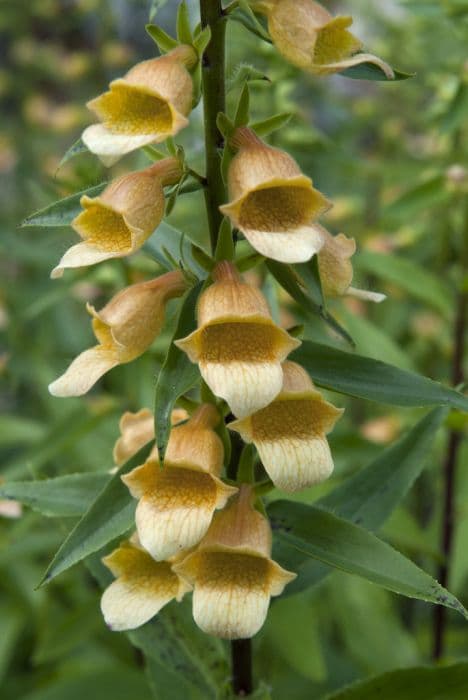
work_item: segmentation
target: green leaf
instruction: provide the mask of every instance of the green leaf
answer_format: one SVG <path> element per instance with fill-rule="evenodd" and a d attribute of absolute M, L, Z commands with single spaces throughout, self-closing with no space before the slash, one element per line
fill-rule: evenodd
<path fill-rule="evenodd" d="M 83 195 L 94 197 L 98 196 L 104 189 L 108 183 L 101 183 L 101 184 L 91 187 L 57 201 L 38 211 L 26 218 L 21 225 L 23 227 L 49 227 L 68 226 L 81 211 L 80 200 Z"/>
<path fill-rule="evenodd" d="M 271 82 L 264 72 L 249 64 L 241 63 L 234 69 L 233 74 L 227 85 L 227 91 L 229 93 L 249 82 L 265 82 L 269 83 Z"/>
<path fill-rule="evenodd" d="M 176 24 L 178 41 L 182 44 L 186 44 L 191 45 L 193 40 L 190 23 L 190 17 L 187 5 L 185 0 L 180 3 L 178 10 Z"/>
<path fill-rule="evenodd" d="M 127 488 L 121 480 L 121 476 L 144 462 L 149 450 L 146 445 L 116 473 L 112 476 L 60 547 L 46 571 L 39 585 L 48 583 L 75 564 L 101 549 L 112 540 L 121 535 L 134 525 L 134 517 L 136 502 L 131 496 Z"/>
<path fill-rule="evenodd" d="M 82 153 L 88 152 L 88 149 L 80 137 L 77 141 L 75 141 L 72 145 L 66 152 L 62 158 L 59 164 L 58 169 L 59 169 L 67 162 L 71 159 L 78 155 Z"/>
<path fill-rule="evenodd" d="M 268 510 L 275 537 L 281 542 L 299 552 L 345 572 L 356 575 L 396 593 L 454 609 L 468 619 L 468 613 L 459 601 L 425 572 L 408 559 L 371 533 L 356 525 L 318 507 L 285 500 L 272 502 Z"/>
<path fill-rule="evenodd" d="M 156 443 L 158 448 L 160 463 L 163 463 L 171 426 L 171 413 L 178 398 L 193 387 L 200 375 L 197 366 L 190 361 L 186 354 L 174 344 L 175 340 L 183 338 L 196 328 L 196 317 L 195 312 L 197 300 L 203 284 L 199 283 L 187 293 L 182 303 L 175 332 L 170 344 L 164 363 L 158 376 L 155 391 L 155 402 L 154 406 Z"/>
<path fill-rule="evenodd" d="M 441 128 L 443 132 L 451 133 L 460 127 L 468 119 L 468 82 L 463 82 L 461 81 L 458 88 L 445 113 L 441 121 Z M 465 8 L 465 13 L 468 8 Z"/>
<path fill-rule="evenodd" d="M 82 474 L 74 474 L 41 480 L 17 482 L 7 482 L 0 485 L 0 498 L 14 499 L 49 517 L 70 517 L 83 515 L 111 477 L 108 473 L 84 473 Z"/>
<path fill-rule="evenodd" d="M 132 669 L 125 665 L 119 665 L 114 662 L 113 666 L 97 670 L 95 666 L 90 669 L 82 669 L 78 672 L 73 666 L 67 675 L 50 674 L 40 683 L 40 687 L 27 694 L 22 695 L 22 700 L 78 700 L 100 698 L 112 698 L 112 700 L 148 700 L 149 688 L 144 676 L 140 670 Z"/>
<path fill-rule="evenodd" d="M 246 126 L 249 122 L 250 114 L 250 93 L 249 89 L 248 82 L 245 82 L 242 89 L 236 111 L 234 121 L 234 127 Z"/>
<path fill-rule="evenodd" d="M 401 406 L 426 406 L 445 405 L 468 412 L 468 398 L 456 391 L 420 375 L 400 369 L 377 360 L 350 353 L 328 346 L 305 340 L 300 347 L 291 355 L 292 359 L 304 367 L 319 386 L 336 392 L 385 404 Z"/>
<path fill-rule="evenodd" d="M 252 123 L 250 127 L 255 131 L 257 135 L 263 137 L 271 133 L 284 127 L 289 122 L 293 115 L 291 112 L 283 112 L 275 115 L 264 120 Z"/>
<path fill-rule="evenodd" d="M 194 48 L 195 48 L 200 56 L 203 54 L 211 39 L 211 29 L 208 25 L 199 31 L 195 33 L 195 37 L 193 43 Z"/>
<path fill-rule="evenodd" d="M 144 249 L 156 259 L 164 269 L 169 271 L 174 268 L 172 260 L 181 260 L 184 265 L 199 278 L 202 279 L 206 277 L 206 272 L 193 257 L 191 249 L 192 243 L 187 235 L 163 221 L 159 225 L 153 235 L 148 239 L 144 245 Z"/>
<path fill-rule="evenodd" d="M 381 452 L 379 456 L 368 465 L 346 480 L 327 495 L 318 501 L 317 505 L 370 530 L 377 531 L 387 520 L 393 511 L 404 498 L 426 465 L 427 459 L 432 452 L 435 436 L 448 412 L 446 408 L 437 408 L 430 412 L 404 436 Z M 309 560 L 304 556 L 294 555 L 294 561 L 289 561 L 290 552 L 276 546 L 275 556 L 287 569 L 290 565 L 299 573 L 298 578 L 285 588 L 285 596 L 295 594 L 319 582 L 330 572 L 329 568 L 318 562 Z"/>
<path fill-rule="evenodd" d="M 409 73 L 397 70 L 394 69 L 394 80 L 388 78 L 383 70 L 377 64 L 366 62 L 359 65 L 348 68 L 340 72 L 341 75 L 349 78 L 361 80 L 382 81 L 392 83 L 397 81 L 406 80 L 415 76 L 415 73 Z"/>
<path fill-rule="evenodd" d="M 149 20 L 151 23 L 154 19 L 158 11 L 167 4 L 168 0 L 151 0 L 151 3 L 149 13 Z"/>
<path fill-rule="evenodd" d="M 234 123 L 230 120 L 228 116 L 222 112 L 219 112 L 216 121 L 217 127 L 223 136 L 228 140 L 233 133 L 235 128 Z"/>
<path fill-rule="evenodd" d="M 272 42 L 268 33 L 264 27 L 254 14 L 247 1 L 248 0 L 239 0 L 238 8 L 228 14 L 228 19 L 241 23 L 246 29 L 266 42 L 271 44 Z"/>
<path fill-rule="evenodd" d="M 462 663 L 449 666 L 422 667 L 403 669 L 389 672 L 353 685 L 327 696 L 326 700 L 390 700 L 452 700 L 466 700 L 468 689 L 468 664 Z"/>
<path fill-rule="evenodd" d="M 168 35 L 162 28 L 156 25 L 152 24 L 148 24 L 145 28 L 150 37 L 153 39 L 162 53 L 166 53 L 170 51 L 178 46 L 178 42 L 173 38 Z"/>
<path fill-rule="evenodd" d="M 446 179 L 445 175 L 439 173 L 421 183 L 417 184 L 405 192 L 385 208 L 384 214 L 391 218 L 403 221 L 407 220 L 419 214 L 433 209 L 435 206 L 448 201 L 452 195 L 446 185 Z"/>
<path fill-rule="evenodd" d="M 224 217 L 220 227 L 215 254 L 215 260 L 218 261 L 225 260 L 232 261 L 235 256 L 235 251 L 231 224 L 228 219 Z"/>
<path fill-rule="evenodd" d="M 369 273 L 398 286 L 406 291 L 415 298 L 431 306 L 445 317 L 452 317 L 454 306 L 453 292 L 441 279 L 409 259 L 389 254 L 381 254 L 369 251 L 363 251 L 357 256 L 356 265 L 359 270 Z"/>
<path fill-rule="evenodd" d="M 23 445 L 34 443 L 43 438 L 46 431 L 46 426 L 34 420 L 17 415 L 6 414 L 0 417 L 0 447 L 4 448 L 18 445 L 25 446 Z"/>

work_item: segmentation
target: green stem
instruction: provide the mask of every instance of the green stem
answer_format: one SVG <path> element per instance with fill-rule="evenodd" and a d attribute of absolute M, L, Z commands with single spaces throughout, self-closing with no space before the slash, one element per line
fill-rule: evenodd
<path fill-rule="evenodd" d="M 226 201 L 226 193 L 221 171 L 221 153 L 224 146 L 223 137 L 217 127 L 216 121 L 218 113 L 225 111 L 225 34 L 226 18 L 221 5 L 221 0 L 200 0 L 200 11 L 202 27 L 209 26 L 211 30 L 211 39 L 204 53 L 202 61 L 202 76 L 206 163 L 206 179 L 205 198 L 212 252 L 215 252 L 219 229 L 223 217 L 218 207 Z"/>

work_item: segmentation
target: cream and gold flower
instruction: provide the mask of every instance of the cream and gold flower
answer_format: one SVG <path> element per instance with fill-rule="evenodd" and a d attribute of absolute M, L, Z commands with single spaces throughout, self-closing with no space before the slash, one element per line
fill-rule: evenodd
<path fill-rule="evenodd" d="M 233 422 L 228 427 L 239 432 L 245 442 L 255 444 L 264 467 L 275 485 L 284 491 L 293 492 L 320 482 L 329 477 L 333 470 L 333 460 L 326 437 L 343 411 L 324 400 L 321 394 L 317 391 L 305 370 L 296 363 L 287 360 L 283 365 L 283 386 L 281 392 L 271 404 L 250 416 Z"/>
<path fill-rule="evenodd" d="M 155 426 L 153 413 L 149 409 L 145 408 L 137 412 L 125 412 L 122 416 L 119 423 L 120 435 L 114 446 L 113 453 L 114 462 L 117 466 L 121 466 L 128 461 L 141 450 L 144 446 L 155 438 Z M 172 426 L 188 419 L 189 415 L 184 409 L 176 408 L 171 412 L 171 420 Z M 151 458 L 158 459 L 157 446 L 152 449 Z"/>
<path fill-rule="evenodd" d="M 269 33 L 275 46 L 288 62 L 313 74 L 322 75 L 332 74 L 363 63 L 372 63 L 379 67 L 390 81 L 395 77 L 390 66 L 381 59 L 371 54 L 361 52 L 362 42 L 348 31 L 353 21 L 350 16 L 340 16 L 334 17 L 320 4 L 312 0 L 251 0 L 250 4 L 254 10 L 266 15 Z"/>
<path fill-rule="evenodd" d="M 83 210 L 73 221 L 71 225 L 84 241 L 69 248 L 51 274 L 52 278 L 62 277 L 64 269 L 95 264 L 105 260 L 127 256 L 138 250 L 159 225 L 164 215 L 165 205 L 163 186 L 179 181 L 182 173 L 181 167 L 176 158 L 166 158 L 141 171 L 124 175 L 110 183 L 98 197 L 93 198 L 83 195 L 79 201 Z"/>
<path fill-rule="evenodd" d="M 194 587 L 193 602 L 193 613 L 195 621 L 200 628 L 209 634 L 226 639 L 249 638 L 256 634 L 265 621 L 271 596 L 280 595 L 287 584 L 295 578 L 295 574 L 285 570 L 271 559 L 271 530 L 267 519 L 252 507 L 253 493 L 249 486 L 243 485 L 239 493 L 224 510 L 216 514 L 206 535 L 195 552 L 190 554 L 174 566 L 174 571 Z"/>
<path fill-rule="evenodd" d="M 238 490 L 225 484 L 219 478 L 224 456 L 223 444 L 213 429 L 219 421 L 219 416 L 213 405 L 205 404 L 198 408 L 189 421 L 172 429 L 167 449 L 163 469 L 154 456 L 122 478 L 133 496 L 138 499 L 136 514 L 136 523 L 139 539 L 147 551 L 157 560 L 163 560 L 196 545 L 205 534 L 210 524 L 215 510 L 224 507 L 229 498 Z"/>
<path fill-rule="evenodd" d="M 188 70 L 196 65 L 198 57 L 194 49 L 186 45 L 180 45 L 165 55 L 138 63 L 121 78 L 111 82 L 109 91 L 88 102 L 87 106 L 94 112 L 102 123 L 90 126 L 82 133 L 82 139 L 89 150 L 97 155 L 105 165 L 110 166 L 127 153 L 146 145 L 161 142 L 177 133 L 189 124 L 187 117 L 192 108 L 193 90 L 193 80 Z"/>
<path fill-rule="evenodd" d="M 228 216 L 235 227 L 239 229 L 258 252 L 272 259 L 288 263 L 303 262 L 308 260 L 321 249 L 323 242 L 319 230 L 314 223 L 332 204 L 312 185 L 312 181 L 302 173 L 294 159 L 284 151 L 268 146 L 248 127 L 241 127 L 235 131 L 230 143 L 239 150 L 230 163 L 228 174 L 228 181 L 230 202 L 220 207 L 221 211 Z"/>
<path fill-rule="evenodd" d="M 81 353 L 71 364 L 63 375 L 49 385 L 49 390 L 52 395 L 62 397 L 83 395 L 108 371 L 117 365 L 129 362 L 140 356 L 151 344 L 163 325 L 166 304 L 169 299 L 182 295 L 186 288 L 185 278 L 180 271 L 174 271 L 163 275 L 151 281 L 135 284 L 121 291 L 102 309 L 98 312 L 90 305 L 86 306 L 93 319 L 93 331 L 98 341 L 97 345 Z"/>
<path fill-rule="evenodd" d="M 202 376 L 215 395 L 226 400 L 235 416 L 243 417 L 269 404 L 282 388 L 282 372 L 281 363 L 300 343 L 273 322 L 265 298 L 258 289 L 242 281 L 234 265 L 225 261 L 218 264 L 213 272 L 214 283 L 200 295 L 198 307 L 198 329 L 184 339 L 176 341 L 176 345 L 186 352 L 192 362 L 198 363 Z"/>
<path fill-rule="evenodd" d="M 103 562 L 116 578 L 105 590 L 101 599 L 101 609 L 107 625 L 114 631 L 132 630 L 149 621 L 167 604 L 173 599 L 180 601 L 186 592 L 190 591 L 190 586 L 174 571 L 170 562 L 157 562 L 138 545 L 129 541 L 123 543 L 109 555 L 103 558 Z"/>

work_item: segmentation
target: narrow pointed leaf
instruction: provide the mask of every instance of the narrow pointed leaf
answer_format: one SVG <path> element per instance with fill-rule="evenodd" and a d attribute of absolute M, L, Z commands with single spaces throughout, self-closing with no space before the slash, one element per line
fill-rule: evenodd
<path fill-rule="evenodd" d="M 249 126 L 260 136 L 263 137 L 271 133 L 284 127 L 289 122 L 293 115 L 291 112 L 284 112 L 275 115 L 267 119 L 253 123 Z"/>
<path fill-rule="evenodd" d="M 81 211 L 80 200 L 83 195 L 94 197 L 98 196 L 106 187 L 107 183 L 101 183 L 101 184 L 91 187 L 57 201 L 38 211 L 26 218 L 21 225 L 23 227 L 43 227 L 68 226 Z"/>
<path fill-rule="evenodd" d="M 162 53 L 166 53 L 178 46 L 178 42 L 173 38 L 168 35 L 162 28 L 156 25 L 152 24 L 148 24 L 145 28 L 150 37 L 153 39 L 161 51 Z"/>
<path fill-rule="evenodd" d="M 397 70 L 394 69 L 394 79 L 392 80 L 388 78 L 383 70 L 377 64 L 366 62 L 359 65 L 353 66 L 342 71 L 340 71 L 341 75 L 349 78 L 361 80 L 382 81 L 392 83 L 398 81 L 406 80 L 414 77 L 416 73 L 409 73 Z"/>
<path fill-rule="evenodd" d="M 59 169 L 67 162 L 71 159 L 78 155 L 82 153 L 88 152 L 88 149 L 80 137 L 77 141 L 75 141 L 72 145 L 66 152 L 60 162 L 58 168 Z"/>
<path fill-rule="evenodd" d="M 183 44 L 191 44 L 193 39 L 190 24 L 190 17 L 186 1 L 184 0 L 180 3 L 178 10 L 176 26 L 177 24 L 177 37 L 179 42 Z"/>
<path fill-rule="evenodd" d="M 201 279 L 206 277 L 206 272 L 197 262 L 193 256 L 191 250 L 192 242 L 187 235 L 163 221 L 144 245 L 144 249 L 158 261 L 164 269 L 170 271 L 175 268 L 171 259 L 184 262 L 194 274 Z"/>

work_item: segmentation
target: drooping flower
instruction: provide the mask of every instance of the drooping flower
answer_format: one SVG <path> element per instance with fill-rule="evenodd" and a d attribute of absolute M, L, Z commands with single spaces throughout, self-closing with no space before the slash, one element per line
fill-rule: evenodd
<path fill-rule="evenodd" d="M 270 405 L 241 420 L 230 423 L 229 428 L 238 431 L 245 442 L 254 442 L 265 469 L 276 486 L 284 491 L 293 492 L 318 483 L 329 477 L 333 470 L 333 460 L 326 437 L 343 411 L 324 400 L 321 394 L 317 391 L 305 370 L 296 363 L 287 360 L 283 365 L 283 386 L 281 392 Z"/>
<path fill-rule="evenodd" d="M 121 291 L 102 309 L 98 313 L 91 304 L 86 307 L 93 318 L 92 325 L 98 344 L 80 354 L 71 364 L 63 375 L 49 385 L 49 390 L 52 395 L 62 397 L 83 395 L 108 371 L 117 365 L 129 362 L 140 356 L 151 344 L 163 325 L 166 302 L 170 299 L 181 295 L 186 289 L 185 279 L 181 271 L 174 271 L 163 275 L 151 281 L 135 284 Z"/>
<path fill-rule="evenodd" d="M 253 494 L 250 486 L 243 485 L 238 496 L 233 499 L 224 510 L 216 514 L 206 535 L 195 552 L 190 554 L 179 563 L 174 565 L 174 570 L 194 586 L 193 603 L 193 613 L 195 621 L 202 630 L 215 636 L 228 639 L 249 638 L 256 634 L 265 621 L 271 596 L 280 595 L 285 587 L 296 575 L 285 570 L 271 559 L 271 530 L 267 519 L 252 507 Z"/>
<path fill-rule="evenodd" d="M 117 466 L 121 466 L 139 452 L 140 449 L 149 442 L 154 439 L 155 435 L 154 415 L 149 409 L 145 408 L 137 412 L 125 412 L 122 416 L 119 423 L 120 435 L 114 446 L 113 453 L 114 462 Z M 188 413 L 183 409 L 176 408 L 171 412 L 171 420 L 172 426 L 189 418 Z M 152 451 L 151 458 L 157 459 L 158 457 L 156 445 Z"/>
<path fill-rule="evenodd" d="M 222 442 L 213 429 L 219 421 L 219 416 L 213 405 L 205 404 L 198 408 L 189 421 L 172 429 L 163 468 L 154 456 L 122 478 L 133 496 L 138 499 L 136 514 L 136 523 L 139 539 L 147 551 L 157 560 L 163 560 L 196 545 L 205 534 L 210 524 L 215 510 L 224 507 L 228 499 L 238 490 L 225 484 L 219 479 L 224 455 Z"/>
<path fill-rule="evenodd" d="M 191 588 L 173 569 L 170 562 L 157 562 L 137 544 L 131 541 L 123 543 L 109 555 L 103 558 L 103 562 L 116 578 L 105 590 L 101 599 L 101 609 L 107 625 L 114 631 L 118 631 L 134 629 L 144 624 L 157 614 L 163 607 L 173 599 L 180 601 Z"/>
<path fill-rule="evenodd" d="M 381 59 L 371 54 L 361 52 L 362 42 L 347 30 L 354 22 L 350 16 L 340 16 L 334 17 L 320 4 L 312 0 L 250 0 L 254 10 L 266 15 L 269 33 L 275 46 L 288 62 L 313 74 L 322 75 L 332 74 L 363 63 L 372 63 L 379 67 L 389 80 L 394 78 L 394 73 L 390 66 Z"/>
<path fill-rule="evenodd" d="M 82 133 L 82 139 L 89 150 L 97 155 L 105 165 L 110 166 L 127 153 L 146 145 L 161 142 L 177 133 L 189 123 L 187 117 L 192 108 L 193 88 L 193 81 L 188 69 L 192 68 L 198 60 L 195 50 L 187 45 L 180 45 L 165 55 L 139 63 L 129 70 L 123 78 L 112 81 L 109 91 L 88 102 L 87 106 L 94 112 L 102 123 L 90 126 Z"/>
<path fill-rule="evenodd" d="M 233 264 L 223 261 L 216 266 L 213 272 L 214 282 L 200 297 L 198 307 L 198 329 L 184 339 L 176 341 L 176 345 L 186 352 L 192 362 L 198 363 L 202 376 L 215 395 L 226 400 L 235 416 L 243 417 L 269 404 L 282 388 L 282 372 L 281 363 L 300 343 L 273 322 L 265 298 L 258 289 L 243 282 Z"/>
<path fill-rule="evenodd" d="M 353 275 L 353 269 L 351 258 L 356 250 L 356 244 L 354 238 L 348 238 L 341 233 L 336 236 L 331 235 L 325 228 L 319 226 L 324 244 L 318 255 L 318 265 L 323 293 L 327 297 L 337 297 L 345 295 L 354 296 L 362 299 L 379 303 L 386 298 L 384 294 L 355 288 L 351 286 Z"/>
<path fill-rule="evenodd" d="M 102 194 L 94 198 L 83 195 L 80 201 L 83 210 L 73 221 L 71 225 L 84 241 L 69 248 L 51 274 L 52 278 L 62 277 L 64 269 L 95 264 L 108 259 L 127 256 L 138 250 L 161 222 L 164 214 L 165 204 L 163 186 L 179 181 L 182 172 L 180 165 L 176 158 L 166 158 L 141 171 L 124 175 L 115 180 L 106 187 Z"/>
<path fill-rule="evenodd" d="M 294 159 L 284 151 L 269 146 L 256 136 L 255 132 L 245 126 L 236 130 L 230 142 L 238 151 L 230 163 L 228 174 L 228 181 L 230 202 L 220 207 L 221 211 L 230 218 L 234 226 L 240 230 L 255 249 L 261 254 L 278 261 L 292 263 L 307 261 L 320 250 L 323 244 L 320 232 L 314 223 L 332 204 L 312 185 L 312 181 L 302 173 Z"/>

